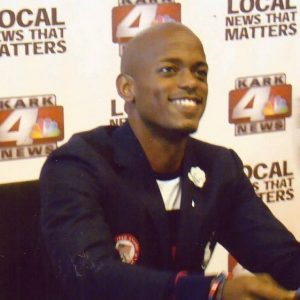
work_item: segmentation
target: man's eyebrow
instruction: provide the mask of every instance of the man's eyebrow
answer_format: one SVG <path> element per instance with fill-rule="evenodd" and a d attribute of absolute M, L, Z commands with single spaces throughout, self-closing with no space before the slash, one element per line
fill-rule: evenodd
<path fill-rule="evenodd" d="M 182 61 L 178 58 L 166 57 L 167 58 L 163 58 L 158 61 L 161 62 L 168 62 L 175 63 L 179 63 Z"/>
<path fill-rule="evenodd" d="M 170 57 L 171 58 L 163 58 L 158 61 L 161 63 L 171 63 L 178 64 L 182 63 L 182 60 L 178 58 L 174 58 Z M 206 61 L 200 61 L 196 62 L 193 66 L 194 67 L 204 67 L 208 68 L 208 63 L 207 65 Z"/>
<path fill-rule="evenodd" d="M 203 67 L 208 70 L 208 66 L 207 62 L 203 61 L 199 62 L 194 65 L 194 68 L 202 68 Z"/>
<path fill-rule="evenodd" d="M 208 69 L 208 64 L 204 61 L 200 61 L 202 62 L 198 62 L 193 66 L 196 67 L 204 67 Z"/>

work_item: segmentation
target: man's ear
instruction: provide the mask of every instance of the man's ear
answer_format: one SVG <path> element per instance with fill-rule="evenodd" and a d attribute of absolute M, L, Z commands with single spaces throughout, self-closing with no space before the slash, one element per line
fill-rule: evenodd
<path fill-rule="evenodd" d="M 119 95 L 127 102 L 133 102 L 135 97 L 134 96 L 134 81 L 132 77 L 130 75 L 124 74 L 120 73 L 122 74 L 119 74 L 116 80 L 116 85 L 118 92 Z"/>

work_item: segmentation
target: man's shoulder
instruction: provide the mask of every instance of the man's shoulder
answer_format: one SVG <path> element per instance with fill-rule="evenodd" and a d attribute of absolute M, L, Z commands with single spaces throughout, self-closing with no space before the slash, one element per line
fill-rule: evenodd
<path fill-rule="evenodd" d="M 191 138 L 189 145 L 190 150 L 188 151 L 188 155 L 192 158 L 193 162 L 198 164 L 203 167 L 203 170 L 216 170 L 221 169 L 227 172 L 226 170 L 231 170 L 231 175 L 237 174 L 241 174 L 243 164 L 241 160 L 234 150 L 221 146 Z"/>
<path fill-rule="evenodd" d="M 74 134 L 69 141 L 70 142 L 81 140 L 91 145 L 103 145 L 108 144 L 112 140 L 112 136 L 116 129 L 120 127 L 117 126 L 100 126 L 90 130 L 79 132 Z"/>
<path fill-rule="evenodd" d="M 189 142 L 189 146 L 194 150 L 192 151 L 197 151 L 202 152 L 209 153 L 212 155 L 214 155 L 222 153 L 227 153 L 231 152 L 231 150 L 223 146 L 218 145 L 204 141 L 191 137 Z"/>
<path fill-rule="evenodd" d="M 100 126 L 93 129 L 76 133 L 72 135 L 70 139 L 51 154 L 55 156 L 60 155 L 67 155 L 84 156 L 86 157 L 90 155 L 91 156 L 108 153 L 111 152 L 112 146 L 112 137 L 115 131 L 119 127 L 115 126 Z"/>

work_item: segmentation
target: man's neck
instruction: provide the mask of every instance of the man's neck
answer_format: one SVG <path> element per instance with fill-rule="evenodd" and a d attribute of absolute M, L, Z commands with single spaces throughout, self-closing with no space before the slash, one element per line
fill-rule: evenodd
<path fill-rule="evenodd" d="M 188 135 L 176 136 L 172 135 L 168 136 L 160 134 L 154 131 L 141 129 L 140 127 L 133 126 L 131 125 L 133 131 L 140 143 L 143 149 L 152 169 L 154 172 L 163 174 L 166 173 L 174 173 L 178 171 L 181 167 L 184 156 Z"/>

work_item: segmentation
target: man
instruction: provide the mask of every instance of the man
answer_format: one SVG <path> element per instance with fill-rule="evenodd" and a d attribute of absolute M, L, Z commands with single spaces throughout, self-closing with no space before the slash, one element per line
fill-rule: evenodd
<path fill-rule="evenodd" d="M 122 57 L 121 72 L 117 79 L 117 88 L 120 95 L 125 101 L 128 123 L 121 127 L 102 127 L 76 135 L 66 144 L 50 156 L 41 173 L 42 213 L 42 228 L 53 263 L 68 294 L 75 299 L 177 299 L 181 300 L 212 299 L 236 300 L 241 299 L 268 299 L 287 300 L 296 299 L 295 292 L 279 287 L 275 280 L 288 289 L 295 290 L 300 284 L 300 247 L 292 235 L 278 222 L 255 194 L 250 183 L 244 174 L 241 162 L 233 151 L 192 139 L 189 134 L 197 130 L 199 121 L 204 111 L 208 92 L 207 81 L 208 67 L 201 42 L 188 28 L 175 22 L 155 26 L 143 32 L 129 42 Z M 203 272 L 216 241 L 222 243 L 246 268 L 256 273 L 269 273 L 272 277 L 263 274 L 226 280 L 222 277 L 204 277 Z"/>

